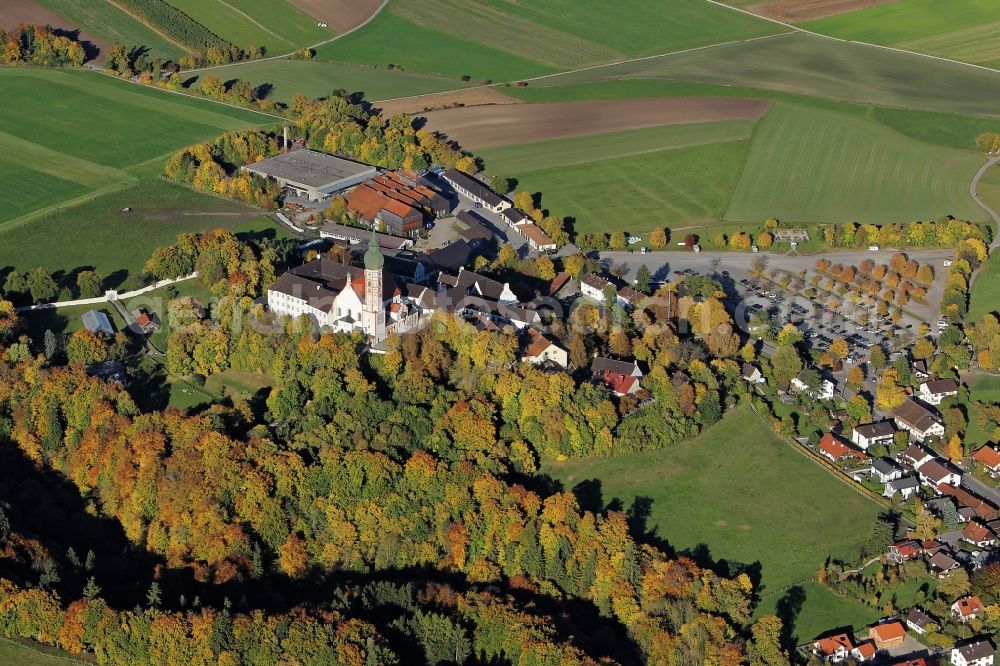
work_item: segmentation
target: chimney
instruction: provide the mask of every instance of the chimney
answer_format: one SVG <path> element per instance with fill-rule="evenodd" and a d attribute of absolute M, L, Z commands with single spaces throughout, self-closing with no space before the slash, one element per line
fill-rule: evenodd
<path fill-rule="evenodd" d="M 283 142 L 284 152 L 288 152 L 289 148 L 288 135 L 288 127 L 284 125 L 283 130 Z"/>

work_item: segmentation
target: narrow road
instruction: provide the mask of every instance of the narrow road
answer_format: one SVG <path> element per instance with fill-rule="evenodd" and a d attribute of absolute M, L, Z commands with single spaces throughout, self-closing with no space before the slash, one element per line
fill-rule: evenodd
<path fill-rule="evenodd" d="M 989 248 L 994 249 L 1000 246 L 1000 215 L 982 200 L 978 194 L 978 187 L 981 180 L 986 173 L 994 166 L 1000 163 L 1000 155 L 991 157 L 977 172 L 970 183 L 970 194 L 977 205 L 989 214 L 997 226 L 997 230 Z"/>
<path fill-rule="evenodd" d="M 970 474 L 963 474 L 961 481 L 961 486 L 985 499 L 995 505 L 1000 507 L 1000 493 L 994 488 L 984 483 Z"/>

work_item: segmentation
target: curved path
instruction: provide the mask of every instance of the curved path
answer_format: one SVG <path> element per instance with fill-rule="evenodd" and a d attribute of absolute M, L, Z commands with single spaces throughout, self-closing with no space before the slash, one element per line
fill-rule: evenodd
<path fill-rule="evenodd" d="M 388 4 L 390 0 L 383 0 L 370 16 L 354 27 L 344 32 L 338 34 L 330 38 L 304 48 L 315 49 L 347 36 L 364 27 L 383 11 Z M 246 60 L 230 63 L 186 70 L 182 70 L 183 74 L 215 70 L 238 65 L 243 65 L 274 60 L 284 59 L 294 55 L 296 51 L 262 58 L 254 60 Z"/>
<path fill-rule="evenodd" d="M 990 245 L 991 249 L 1000 247 L 1000 215 L 982 200 L 978 194 L 978 186 L 981 180 L 988 170 L 1000 162 L 1000 154 L 992 157 L 977 171 L 970 184 L 970 194 L 977 205 L 988 213 L 996 224 L 998 232 L 994 234 L 994 237 Z"/>

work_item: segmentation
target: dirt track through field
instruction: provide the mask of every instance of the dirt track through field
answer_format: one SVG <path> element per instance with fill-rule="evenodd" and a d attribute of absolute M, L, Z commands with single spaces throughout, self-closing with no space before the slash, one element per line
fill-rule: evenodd
<path fill-rule="evenodd" d="M 767 2 L 750 6 L 745 9 L 762 16 L 787 22 L 797 22 L 821 18 L 893 2 L 898 0 L 772 0 Z"/>
<path fill-rule="evenodd" d="M 522 100 L 507 95 L 493 87 L 485 86 L 401 98 L 373 103 L 380 109 L 384 115 L 393 115 L 398 113 L 417 114 L 454 107 L 468 107 L 489 105 L 524 104 Z"/>
<path fill-rule="evenodd" d="M 288 0 L 291 4 L 319 21 L 325 22 L 338 34 L 352 29 L 360 25 L 375 13 L 381 5 L 381 0 Z"/>
<path fill-rule="evenodd" d="M 494 105 L 456 108 L 426 113 L 428 128 L 444 132 L 467 149 L 515 144 L 657 126 L 755 118 L 760 117 L 768 107 L 767 100 L 713 97 L 679 97 L 673 98 L 610 100 L 539 104 Z"/>
<path fill-rule="evenodd" d="M 109 45 L 105 42 L 89 34 L 82 31 L 61 15 L 37 4 L 31 0 L 0 0 L 0 27 L 8 29 L 13 28 L 22 23 L 30 23 L 50 26 L 57 31 L 72 37 L 84 44 L 88 58 L 94 58 L 98 52 L 105 53 Z"/>

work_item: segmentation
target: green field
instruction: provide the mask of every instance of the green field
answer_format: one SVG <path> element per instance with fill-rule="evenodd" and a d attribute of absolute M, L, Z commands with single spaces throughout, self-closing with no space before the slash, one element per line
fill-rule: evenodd
<path fill-rule="evenodd" d="M 969 181 L 982 162 L 975 154 L 919 143 L 865 119 L 778 102 L 757 127 L 746 165 L 725 216 L 729 221 L 758 221 L 771 217 L 798 223 L 838 222 L 846 220 L 875 223 L 904 222 L 914 219 L 929 219 L 948 214 L 975 221 L 985 220 L 985 213 L 975 205 L 968 192 Z"/>
<path fill-rule="evenodd" d="M 109 43 L 117 42 L 149 49 L 155 57 L 174 59 L 178 58 L 185 53 L 185 49 L 161 36 L 126 12 L 106 0 L 36 0 L 38 4 L 49 8 L 65 17 L 75 26 Z"/>
<path fill-rule="evenodd" d="M 747 141 L 727 141 L 717 143 L 653 152 L 532 171 L 505 173 L 518 178 L 518 188 L 543 193 L 542 206 L 559 215 L 574 218 L 573 226 L 578 233 L 624 230 L 639 234 L 654 227 L 681 223 L 693 225 L 712 225 L 718 223 L 736 183 L 747 148 Z"/>
<path fill-rule="evenodd" d="M 662 450 L 621 457 L 547 462 L 542 469 L 570 489 L 584 481 L 599 479 L 604 504 L 616 498 L 628 509 L 637 496 L 653 500 L 647 526 L 680 552 L 705 546 L 714 560 L 726 559 L 730 565 L 761 563 L 763 596 L 810 579 L 828 557 L 850 561 L 856 558 L 881 507 L 853 491 L 772 433 L 753 413 L 743 407 L 695 439 Z"/>
<path fill-rule="evenodd" d="M 5 102 L 0 109 L 0 177 L 0 198 L 6 203 L 0 213 L 0 231 L 19 225 L 44 210 L 55 210 L 98 193 L 111 191 L 135 183 L 138 177 L 159 171 L 168 154 L 185 145 L 216 136 L 223 131 L 267 122 L 268 117 L 125 83 L 118 80 L 82 71 L 29 69 L 0 69 Z"/>
<path fill-rule="evenodd" d="M 768 614 L 777 614 L 781 617 L 787 613 L 782 609 L 790 604 L 791 600 L 797 597 L 801 598 L 801 608 L 794 616 L 791 624 L 798 644 L 808 641 L 834 628 L 846 626 L 852 626 L 861 629 L 881 618 L 875 610 L 850 599 L 841 597 L 813 580 L 797 586 L 795 590 L 787 590 L 763 598 L 755 610 L 756 617 Z"/>
<path fill-rule="evenodd" d="M 976 322 L 984 315 L 991 312 L 1000 312 L 1000 251 L 994 250 L 994 252 L 981 267 L 974 277 L 970 294 L 970 303 L 968 315 L 965 319 L 970 322 Z"/>
<path fill-rule="evenodd" d="M 895 2 L 803 23 L 807 29 L 845 39 L 877 43 L 994 67 L 1000 64 L 1000 20 L 994 0 L 950 0 L 944 3 L 937 0 L 901 0 Z"/>
<path fill-rule="evenodd" d="M 397 64 L 408 70 L 451 76 L 469 75 L 474 79 L 512 80 L 597 63 L 697 47 L 720 42 L 772 34 L 781 30 L 778 26 L 698 0 L 674 0 L 668 3 L 649 3 L 631 0 L 610 4 L 596 0 L 548 0 L 530 3 L 513 3 L 502 0 L 490 0 L 472 5 L 455 0 L 397 0 L 363 29 L 319 49 L 319 57 L 330 60 L 378 65 Z"/>
<path fill-rule="evenodd" d="M 97 197 L 73 207 L 51 213 L 5 231 L 0 227 L 0 270 L 9 266 L 23 272 L 40 265 L 48 267 L 57 277 L 75 281 L 75 270 L 82 267 L 92 267 L 108 280 L 108 287 L 123 285 L 129 277 L 134 277 L 156 247 L 172 243 L 179 233 L 221 227 L 230 227 L 260 216 L 259 212 L 235 203 L 163 181 L 156 180 L 136 184 L 119 191 Z M 128 213 L 120 213 L 125 206 L 133 209 Z"/>
<path fill-rule="evenodd" d="M 670 125 L 544 141 L 476 150 L 477 156 L 483 158 L 490 173 L 514 175 L 518 173 L 586 163 L 599 160 L 631 156 L 704 144 L 745 139 L 749 137 L 756 120 Z"/>
<path fill-rule="evenodd" d="M 931 60 L 920 56 L 830 40 L 817 36 L 797 33 L 765 39 L 570 73 L 532 82 L 530 87 L 546 87 L 628 79 L 669 79 L 758 88 L 793 94 L 879 105 L 972 115 L 998 116 L 1000 107 L 1000 74 L 957 64 Z"/>
<path fill-rule="evenodd" d="M 294 93 L 302 93 L 311 98 L 327 97 L 336 89 L 344 89 L 352 93 L 362 92 L 367 100 L 374 100 L 438 92 L 461 87 L 465 84 L 455 79 L 389 70 L 383 67 L 373 67 L 318 61 L 285 60 L 273 60 L 245 63 L 228 67 L 221 71 L 227 80 L 235 78 L 244 79 L 255 85 L 267 83 L 273 86 L 267 98 L 289 103 Z"/>
<path fill-rule="evenodd" d="M 10 666 L 64 666 L 68 664 L 87 664 L 95 662 L 72 656 L 68 653 L 47 646 L 22 644 L 4 639 L 0 639 L 0 663 Z"/>
<path fill-rule="evenodd" d="M 262 46 L 266 49 L 265 55 L 275 55 L 289 53 L 300 47 L 310 46 L 334 36 L 331 30 L 318 27 L 317 21 L 284 0 L 168 0 L 170 4 L 188 15 L 222 38 L 239 47 Z"/>

